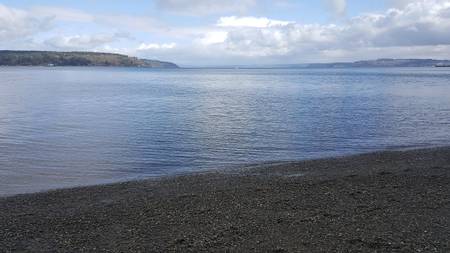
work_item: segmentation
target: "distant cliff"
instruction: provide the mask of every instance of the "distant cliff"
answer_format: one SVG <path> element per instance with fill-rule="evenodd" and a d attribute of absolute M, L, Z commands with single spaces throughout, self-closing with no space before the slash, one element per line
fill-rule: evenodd
<path fill-rule="evenodd" d="M 376 60 L 360 61 L 353 62 L 331 63 L 306 64 L 301 67 L 314 68 L 347 68 L 370 67 L 437 67 L 450 66 L 450 60 L 445 60 L 423 59 L 380 59 Z"/>
<path fill-rule="evenodd" d="M 84 52 L 64 52 L 42 51 L 18 51 L 0 50 L 0 66 L 106 66 L 129 67 L 161 68 L 178 68 L 177 64 L 155 60 L 140 59 L 135 57 L 130 57 L 125 55 L 108 53 Z"/>

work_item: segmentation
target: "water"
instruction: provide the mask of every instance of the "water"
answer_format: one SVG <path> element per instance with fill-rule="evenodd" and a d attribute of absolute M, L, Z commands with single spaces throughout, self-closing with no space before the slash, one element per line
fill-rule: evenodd
<path fill-rule="evenodd" d="M 0 68 L 0 195 L 38 191 L 56 188 L 159 176 L 209 169 L 230 167 L 241 164 L 269 161 L 282 161 L 350 154 L 393 148 L 437 146 L 450 144 L 450 68 L 302 70 L 155 70 L 116 68 L 7 68 Z"/>

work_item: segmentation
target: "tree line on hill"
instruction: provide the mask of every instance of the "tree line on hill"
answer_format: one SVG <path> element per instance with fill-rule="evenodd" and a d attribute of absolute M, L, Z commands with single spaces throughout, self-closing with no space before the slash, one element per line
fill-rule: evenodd
<path fill-rule="evenodd" d="M 163 68 L 179 68 L 175 63 L 153 60 L 141 59 L 134 57 L 130 57 L 126 55 L 108 53 L 86 52 L 64 52 L 42 51 L 14 51 L 4 50 L 0 52 L 0 66 L 106 66 L 129 67 Z"/>

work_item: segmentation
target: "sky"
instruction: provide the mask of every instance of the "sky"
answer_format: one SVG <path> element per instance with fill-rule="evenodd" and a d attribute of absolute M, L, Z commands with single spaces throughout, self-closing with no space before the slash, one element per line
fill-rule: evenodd
<path fill-rule="evenodd" d="M 171 61 L 184 66 L 231 65 L 250 64 L 284 64 L 349 61 L 383 58 L 427 58 L 450 59 L 450 0 L 378 0 L 374 1 L 358 0 L 207 0 L 60 0 L 0 0 L 0 49 L 25 50 L 87 51 L 120 53 L 143 58 Z"/>

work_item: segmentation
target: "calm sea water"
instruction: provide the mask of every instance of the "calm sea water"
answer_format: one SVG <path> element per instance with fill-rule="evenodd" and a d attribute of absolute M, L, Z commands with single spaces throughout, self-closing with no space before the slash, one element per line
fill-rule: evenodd
<path fill-rule="evenodd" d="M 384 149 L 446 145 L 450 144 L 450 69 L 443 68 L 304 70 L 207 70 L 203 69 L 169 70 L 155 70 L 115 68 L 13 68 L 0 68 L 0 195 L 39 191 L 53 188 L 102 183 L 218 168 L 225 168 L 248 163 L 305 159 L 358 153 Z"/>

